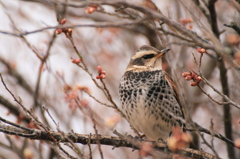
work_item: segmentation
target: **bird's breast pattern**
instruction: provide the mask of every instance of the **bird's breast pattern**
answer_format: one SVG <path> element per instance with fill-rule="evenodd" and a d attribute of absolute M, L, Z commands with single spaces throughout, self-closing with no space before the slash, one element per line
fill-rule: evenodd
<path fill-rule="evenodd" d="M 123 113 L 125 114 L 127 119 L 131 124 L 132 117 L 132 113 L 140 112 L 138 111 L 141 110 L 144 112 L 144 118 L 150 118 L 154 116 L 156 121 L 160 120 L 166 122 L 170 126 L 177 125 L 181 125 L 181 122 L 174 117 L 182 117 L 183 115 L 181 111 L 180 106 L 174 95 L 174 91 L 164 76 L 164 71 L 149 71 L 135 72 L 129 71 L 124 74 L 121 80 L 120 85 L 120 90 L 119 90 Z"/>

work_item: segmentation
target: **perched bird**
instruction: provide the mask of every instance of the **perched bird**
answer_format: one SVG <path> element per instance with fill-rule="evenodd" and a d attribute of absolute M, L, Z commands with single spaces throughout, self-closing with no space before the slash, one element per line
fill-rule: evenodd
<path fill-rule="evenodd" d="M 162 56 L 171 49 L 165 49 L 160 51 L 155 48 L 150 46 L 144 45 L 132 56 L 124 74 L 121 79 L 119 88 L 119 92 L 121 104 L 121 109 L 126 118 L 131 125 L 133 127 L 138 131 L 144 133 L 148 139 L 157 141 L 155 140 L 161 139 L 166 141 L 170 134 L 174 126 L 184 127 L 184 114 L 180 102 L 177 89 L 172 79 L 162 68 Z"/>

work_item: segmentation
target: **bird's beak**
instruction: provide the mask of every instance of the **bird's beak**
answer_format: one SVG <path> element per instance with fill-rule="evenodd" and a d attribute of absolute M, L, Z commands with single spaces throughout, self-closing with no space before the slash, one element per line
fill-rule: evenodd
<path fill-rule="evenodd" d="M 166 53 L 171 50 L 169 49 L 169 47 L 168 49 L 161 50 L 155 57 L 159 58 L 160 57 L 161 57 Z"/>

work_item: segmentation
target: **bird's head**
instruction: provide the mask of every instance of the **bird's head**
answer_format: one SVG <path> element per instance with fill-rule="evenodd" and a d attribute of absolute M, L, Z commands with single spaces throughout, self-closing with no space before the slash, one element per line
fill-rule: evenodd
<path fill-rule="evenodd" d="M 136 71 L 154 70 L 162 70 L 162 57 L 165 53 L 169 51 L 171 49 L 165 49 L 160 51 L 155 48 L 151 46 L 145 45 L 143 45 L 131 58 L 131 59 L 127 67 L 126 71 L 131 71 L 129 70 Z"/>

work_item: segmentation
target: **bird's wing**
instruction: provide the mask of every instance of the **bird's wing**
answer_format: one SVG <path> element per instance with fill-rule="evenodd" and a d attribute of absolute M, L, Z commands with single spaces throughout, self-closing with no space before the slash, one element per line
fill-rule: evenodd
<path fill-rule="evenodd" d="M 178 90 L 175 83 L 168 73 L 165 72 L 164 76 L 165 74 L 165 77 L 172 87 L 174 91 L 175 94 L 174 95 L 178 102 L 180 106 L 181 111 L 183 115 L 184 120 L 185 118 L 185 112 L 181 104 L 180 97 L 178 91 Z"/>

